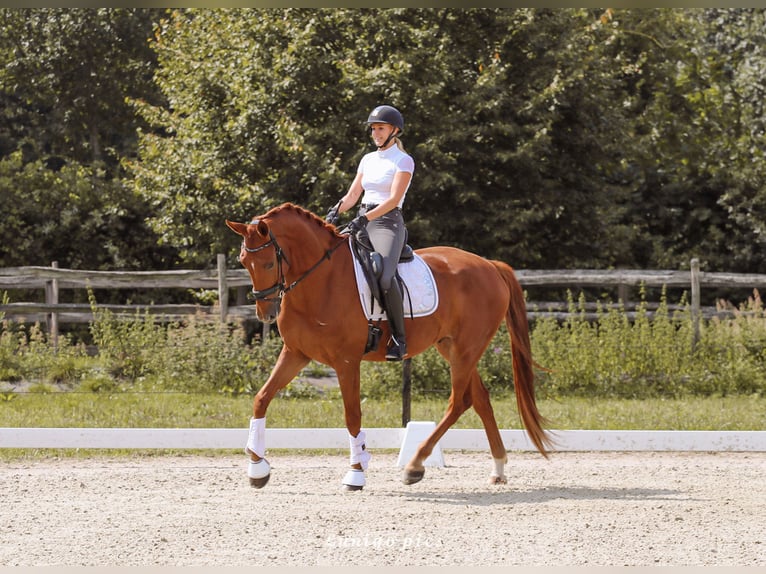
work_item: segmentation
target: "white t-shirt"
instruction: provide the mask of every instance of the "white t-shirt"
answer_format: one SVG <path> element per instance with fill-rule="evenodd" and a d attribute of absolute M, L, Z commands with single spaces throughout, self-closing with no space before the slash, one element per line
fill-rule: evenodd
<path fill-rule="evenodd" d="M 365 155 L 360 162 L 357 173 L 364 173 L 361 182 L 364 192 L 362 199 L 362 204 L 379 204 L 390 198 L 394 175 L 398 172 L 414 173 L 414 159 L 405 152 L 401 151 L 396 144 L 386 150 L 371 152 Z M 407 189 L 397 207 L 402 207 Z"/>

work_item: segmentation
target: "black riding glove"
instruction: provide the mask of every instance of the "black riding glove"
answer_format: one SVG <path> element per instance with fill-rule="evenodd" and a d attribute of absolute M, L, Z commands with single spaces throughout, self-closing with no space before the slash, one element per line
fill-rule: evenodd
<path fill-rule="evenodd" d="M 333 225 L 337 225 L 339 218 L 339 209 L 342 203 L 342 199 L 334 206 L 329 210 L 325 218 L 325 221 Z"/>
<path fill-rule="evenodd" d="M 366 249 L 372 251 L 373 249 L 369 235 L 366 228 L 369 221 L 365 215 L 360 215 L 350 222 L 347 227 L 348 232 L 353 235 L 357 243 L 364 247 Z"/>
<path fill-rule="evenodd" d="M 360 231 L 366 231 L 366 227 L 369 222 L 368 218 L 364 215 L 360 215 L 351 221 L 348 226 L 349 231 L 358 236 Z"/>

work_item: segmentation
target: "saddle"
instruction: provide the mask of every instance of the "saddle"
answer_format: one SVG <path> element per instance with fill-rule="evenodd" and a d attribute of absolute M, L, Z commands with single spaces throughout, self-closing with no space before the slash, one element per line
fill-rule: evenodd
<path fill-rule="evenodd" d="M 350 238 L 351 249 L 354 256 L 360 264 L 365 279 L 370 289 L 371 298 L 378 303 L 381 308 L 385 310 L 385 303 L 380 282 L 383 270 L 383 258 L 381 254 L 373 249 L 371 244 L 359 241 L 355 235 L 351 233 Z M 365 354 L 377 348 L 383 331 L 370 320 L 368 324 L 368 337 Z M 409 262 L 414 259 L 414 250 L 407 242 L 408 234 L 405 229 L 405 241 L 399 258 L 398 263 Z M 399 283 L 403 294 L 410 295 L 397 270 L 395 278 Z"/>
<path fill-rule="evenodd" d="M 361 265 L 365 279 L 369 286 L 373 299 L 379 303 L 381 308 L 385 309 L 385 304 L 382 295 L 382 290 L 379 281 L 383 271 L 383 258 L 381 254 L 373 250 L 372 245 L 361 242 L 352 234 L 351 239 L 352 252 Z M 407 235 L 405 235 L 405 241 L 398 261 L 399 263 L 412 261 L 414 258 L 414 252 L 411 246 L 407 242 Z M 401 282 L 398 272 L 395 279 Z"/>

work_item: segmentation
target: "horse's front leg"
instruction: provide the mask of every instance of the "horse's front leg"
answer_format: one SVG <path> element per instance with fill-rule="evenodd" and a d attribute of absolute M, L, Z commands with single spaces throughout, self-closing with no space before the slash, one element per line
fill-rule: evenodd
<path fill-rule="evenodd" d="M 253 417 L 251 418 L 248 439 L 245 451 L 249 456 L 248 475 L 252 487 L 259 488 L 265 486 L 269 479 L 271 467 L 265 457 L 265 415 L 269 404 L 277 392 L 289 384 L 300 371 L 304 367 L 308 364 L 309 358 L 299 352 L 293 351 L 283 346 L 278 359 L 267 381 L 256 394 L 253 404 Z"/>
<path fill-rule="evenodd" d="M 360 491 L 366 483 L 365 474 L 371 455 L 365 446 L 366 434 L 361 428 L 360 374 L 359 363 L 354 364 L 344 364 L 342 368 L 336 370 L 343 399 L 346 424 L 349 435 L 350 457 L 350 468 L 346 473 L 342 482 L 342 488 L 347 491 Z"/>

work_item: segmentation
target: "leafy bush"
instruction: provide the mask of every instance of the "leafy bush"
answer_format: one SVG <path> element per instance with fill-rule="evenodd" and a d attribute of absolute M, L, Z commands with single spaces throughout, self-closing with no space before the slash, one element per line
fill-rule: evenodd
<path fill-rule="evenodd" d="M 134 381 L 149 374 L 151 363 L 155 361 L 166 338 L 166 329 L 155 321 L 148 311 L 144 314 L 137 312 L 132 317 L 122 320 L 117 320 L 111 311 L 98 308 L 92 290 L 89 290 L 89 298 L 94 317 L 90 327 L 94 343 L 98 349 L 98 354 L 109 374 L 118 379 L 126 379 Z"/>
<path fill-rule="evenodd" d="M 155 354 L 150 366 L 156 382 L 161 388 L 199 392 L 214 391 L 236 394 L 254 393 L 266 379 L 277 358 L 281 344 L 278 338 L 272 336 L 263 342 L 248 347 L 244 342 L 244 334 L 240 328 L 207 321 L 199 317 L 194 317 L 184 324 L 168 329 L 166 338 L 162 343 L 161 352 Z"/>
<path fill-rule="evenodd" d="M 20 334 L 12 330 L 7 322 L 3 322 L 0 334 L 0 381 L 16 382 L 23 379 L 23 361 L 18 351 L 21 343 Z"/>
<path fill-rule="evenodd" d="M 74 343 L 67 337 L 60 337 L 56 345 L 49 343 L 45 334 L 37 323 L 30 326 L 17 326 L 3 321 L 0 332 L 0 381 L 13 382 L 25 381 L 38 382 L 42 384 L 63 384 L 72 383 L 92 367 L 84 345 Z"/>
<path fill-rule="evenodd" d="M 643 298 L 632 316 L 621 307 L 599 308 L 595 322 L 586 315 L 584 298 L 568 295 L 569 317 L 562 322 L 550 317 L 532 322 L 530 337 L 535 361 L 546 369 L 537 372 L 539 398 L 584 397 L 645 399 L 735 395 L 766 396 L 766 316 L 758 293 L 730 315 L 701 322 L 698 341 L 694 341 L 691 311 L 683 298 L 678 311 L 670 312 L 663 292 L 658 309 L 651 312 Z M 97 310 L 94 303 L 95 318 L 90 328 L 98 353 L 90 357 L 83 346 L 63 337 L 53 346 L 38 325 L 23 327 L 0 323 L 0 382 L 13 383 L 24 380 L 40 387 L 67 384 L 85 391 L 106 392 L 129 389 L 231 394 L 254 394 L 266 380 L 277 359 L 282 343 L 276 335 L 248 345 L 240 325 L 223 325 L 198 315 L 180 323 L 164 324 L 148 314 L 119 319 L 107 311 Z M 511 348 L 507 330 L 503 324 L 490 343 L 478 366 L 483 381 L 494 395 L 513 391 Z M 412 359 L 412 388 L 414 396 L 448 395 L 451 387 L 448 363 L 433 348 Z M 401 363 L 362 363 L 361 395 L 371 398 L 399 397 L 402 383 Z M 282 392 L 286 398 L 315 398 L 322 394 L 298 379 Z M 327 374 L 320 364 L 309 365 L 307 375 Z"/>
<path fill-rule="evenodd" d="M 279 353 L 281 342 L 275 337 L 251 346 L 246 345 L 243 328 L 211 321 L 201 316 L 193 316 L 182 323 L 161 324 L 156 318 L 148 314 L 118 320 L 109 311 L 98 309 L 91 294 L 91 302 L 95 317 L 91 330 L 104 369 L 118 379 L 157 389 L 193 392 L 220 392 L 232 394 L 253 393 L 267 377 Z"/>
<path fill-rule="evenodd" d="M 651 317 L 643 296 L 635 311 L 635 318 L 631 320 L 622 307 L 598 310 L 598 321 L 592 322 L 586 319 L 584 302 L 582 295 L 576 304 L 569 293 L 569 318 L 559 326 L 554 319 L 544 319 L 536 323 L 532 336 L 535 359 L 551 371 L 540 375 L 547 394 L 577 396 L 608 396 L 618 398 L 644 398 L 660 396 L 672 397 L 685 394 L 688 390 L 684 385 L 697 369 L 692 348 L 692 328 L 690 311 L 677 312 L 670 316 L 664 292 L 658 308 Z"/>

